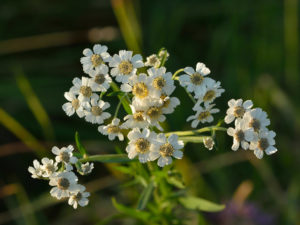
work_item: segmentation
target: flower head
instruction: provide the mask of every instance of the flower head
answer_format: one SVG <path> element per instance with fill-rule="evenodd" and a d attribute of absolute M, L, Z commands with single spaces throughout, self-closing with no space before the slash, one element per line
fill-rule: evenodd
<path fill-rule="evenodd" d="M 56 155 L 55 159 L 59 164 L 59 162 L 64 163 L 65 166 L 67 171 L 71 171 L 73 169 L 72 164 L 75 164 L 78 160 L 74 155 L 73 157 L 73 153 L 74 147 L 71 145 L 67 146 L 69 147 L 62 147 L 60 150 L 58 147 L 54 146 L 52 149 L 52 153 Z"/>
<path fill-rule="evenodd" d="M 34 160 L 33 163 L 33 168 L 31 165 L 28 169 L 28 171 L 32 174 L 31 177 L 37 179 L 41 178 L 44 172 L 43 168 L 39 161 L 38 160 Z"/>
<path fill-rule="evenodd" d="M 203 141 L 205 148 L 207 148 L 208 150 L 212 150 L 215 144 L 214 140 L 212 140 L 214 139 L 210 137 L 206 137 L 206 139 L 205 137 Z"/>
<path fill-rule="evenodd" d="M 198 102 L 197 104 L 204 102 L 204 104 L 208 105 L 209 104 L 213 102 L 216 98 L 221 96 L 221 95 L 225 90 L 221 88 L 221 84 L 219 81 L 217 82 L 211 79 L 208 83 L 207 81 L 207 86 L 206 86 L 204 91 L 199 94 L 195 94 L 195 98 L 198 98 Z"/>
<path fill-rule="evenodd" d="M 94 124 L 101 124 L 107 119 L 112 115 L 104 110 L 110 107 L 110 104 L 99 99 L 99 96 L 95 94 L 94 93 L 91 97 L 91 101 L 88 105 L 85 111 L 85 118 L 87 122 L 90 122 Z"/>
<path fill-rule="evenodd" d="M 76 113 L 81 119 L 84 115 L 84 106 L 86 102 L 83 102 L 77 98 L 75 94 L 71 92 L 66 92 L 65 91 L 64 96 L 69 102 L 65 103 L 62 107 L 64 111 L 65 111 L 68 116 L 72 116 L 76 111 Z"/>
<path fill-rule="evenodd" d="M 153 67 L 147 70 L 147 71 L 151 80 L 152 87 L 155 87 L 153 88 L 161 93 L 159 94 L 171 95 L 175 89 L 174 80 L 172 79 L 172 75 L 170 72 L 166 72 L 166 68 L 165 67 L 155 68 Z"/>
<path fill-rule="evenodd" d="M 90 193 L 85 191 L 86 188 L 82 185 L 78 185 L 78 186 L 77 190 L 71 192 L 70 195 L 68 202 L 69 205 L 73 206 L 74 209 L 76 209 L 79 204 L 82 207 L 86 206 L 88 203 L 89 202 L 87 198 L 90 196 Z"/>
<path fill-rule="evenodd" d="M 55 161 L 46 157 L 41 160 L 42 164 L 43 175 L 41 176 L 45 177 L 49 177 L 56 172 L 58 168 L 57 166 L 57 162 L 53 162 Z"/>
<path fill-rule="evenodd" d="M 193 127 L 191 128 L 196 128 L 200 122 L 203 123 L 207 122 L 209 123 L 213 121 L 213 117 L 212 114 L 220 112 L 218 111 L 220 110 L 216 108 L 212 108 L 216 105 L 213 104 L 211 105 L 207 105 L 203 107 L 202 107 L 199 105 L 193 108 L 194 111 L 196 111 L 196 114 L 188 117 L 187 120 L 188 121 L 189 121 L 193 120 L 191 126 Z"/>
<path fill-rule="evenodd" d="M 145 66 L 153 67 L 158 68 L 160 66 L 161 62 L 159 58 L 158 58 L 156 54 L 153 54 L 149 56 L 146 58 L 146 61 Z"/>
<path fill-rule="evenodd" d="M 277 152 L 277 148 L 275 146 L 274 148 L 275 142 L 274 138 L 276 135 L 277 134 L 273 131 L 269 131 L 268 129 L 264 129 L 259 131 L 255 139 L 250 144 L 250 149 L 254 151 L 255 156 L 260 159 L 263 157 L 264 153 L 264 152 L 268 155 L 275 154 L 273 153 Z"/>
<path fill-rule="evenodd" d="M 72 81 L 74 86 L 72 88 L 71 86 L 70 92 L 74 95 L 79 95 L 78 98 L 79 101 L 86 102 L 90 101 L 90 99 L 93 93 L 94 90 L 95 92 L 97 87 L 95 84 L 92 79 L 86 77 L 82 77 L 82 79 L 76 78 L 72 79 L 74 80 Z"/>
<path fill-rule="evenodd" d="M 93 83 L 94 91 L 106 92 L 109 88 L 112 81 L 111 77 L 108 74 L 108 68 L 107 66 L 103 64 L 95 69 L 90 71 L 89 74 Z"/>
<path fill-rule="evenodd" d="M 230 99 L 232 100 L 228 101 L 228 105 L 229 107 L 226 113 L 227 114 L 225 118 L 225 123 L 229 124 L 237 118 L 242 118 L 246 112 L 250 111 L 250 110 L 253 105 L 252 101 L 250 100 L 246 100 L 244 103 L 242 99 L 234 100 L 236 99 Z"/>
<path fill-rule="evenodd" d="M 80 168 L 81 169 L 77 171 L 83 175 L 86 175 L 91 173 L 94 168 L 94 163 L 92 163 L 86 162 L 85 164 L 81 164 Z"/>
<path fill-rule="evenodd" d="M 255 108 L 245 113 L 243 118 L 248 126 L 253 128 L 255 132 L 258 132 L 266 128 L 266 126 L 270 125 L 270 121 L 267 117 L 267 113 L 260 108 Z"/>
<path fill-rule="evenodd" d="M 103 126 L 105 125 L 103 125 L 98 127 L 98 131 L 103 134 L 106 135 L 108 135 L 108 139 L 110 140 L 114 140 L 117 136 L 121 142 L 122 141 L 124 140 L 124 137 L 121 131 L 120 124 L 119 126 L 120 120 L 121 119 L 115 118 L 114 118 L 111 123 L 111 124 Z"/>

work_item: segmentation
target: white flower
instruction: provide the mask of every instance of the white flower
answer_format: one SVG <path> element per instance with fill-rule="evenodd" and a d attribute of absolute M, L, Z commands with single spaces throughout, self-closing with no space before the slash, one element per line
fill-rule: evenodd
<path fill-rule="evenodd" d="M 71 116 L 76 112 L 79 117 L 82 118 L 84 115 L 84 102 L 81 102 L 76 96 L 76 95 L 71 92 L 66 92 L 65 91 L 64 96 L 70 102 L 64 103 L 62 107 L 64 111 L 65 111 L 68 116 Z"/>
<path fill-rule="evenodd" d="M 275 146 L 274 148 L 275 142 L 274 138 L 276 135 L 276 133 L 272 131 L 266 130 L 268 129 L 262 129 L 264 130 L 260 130 L 258 134 L 256 139 L 250 143 L 250 149 L 253 150 L 256 157 L 260 159 L 263 158 L 264 152 L 268 155 L 275 154 L 273 153 L 277 152 L 277 148 Z"/>
<path fill-rule="evenodd" d="M 43 170 L 42 166 L 38 160 L 34 160 L 33 163 L 33 167 L 29 166 L 28 171 L 32 174 L 31 177 L 37 179 L 41 178 L 43 174 L 44 170 Z"/>
<path fill-rule="evenodd" d="M 58 168 L 57 166 L 57 162 L 54 162 L 54 160 L 44 157 L 41 161 L 43 165 L 42 164 L 43 174 L 42 176 L 45 177 L 49 177 L 54 173 L 56 172 Z"/>
<path fill-rule="evenodd" d="M 65 164 L 67 172 L 68 171 L 71 171 L 73 168 L 71 164 L 75 164 L 78 160 L 74 155 L 73 157 L 73 153 L 74 147 L 71 145 L 67 146 L 69 147 L 62 147 L 60 150 L 58 147 L 54 146 L 52 149 L 52 153 L 56 155 L 55 159 L 57 163 L 61 162 Z"/>
<path fill-rule="evenodd" d="M 251 108 L 253 105 L 252 101 L 250 100 L 246 100 L 243 104 L 243 100 L 242 99 L 234 100 L 236 99 L 231 99 L 228 103 L 229 108 L 227 110 L 227 114 L 225 118 L 225 123 L 229 124 L 237 118 L 241 118 L 244 116 L 245 112 L 248 112 Z"/>
<path fill-rule="evenodd" d="M 161 62 L 157 56 L 156 54 L 151 54 L 153 55 L 148 56 L 146 60 L 145 66 L 153 67 L 158 68 L 160 66 Z"/>
<path fill-rule="evenodd" d="M 196 67 L 196 71 L 191 67 L 187 67 L 183 70 L 186 74 L 179 76 L 179 81 L 181 85 L 181 86 L 186 87 L 188 92 L 194 92 L 196 96 L 199 96 L 205 92 L 205 88 L 208 84 L 213 82 L 214 80 L 205 76 L 209 74 L 210 70 L 202 63 L 197 63 Z"/>
<path fill-rule="evenodd" d="M 204 145 L 208 150 L 212 150 L 215 144 L 214 140 L 212 139 L 214 138 L 209 137 L 205 137 L 203 141 Z"/>
<path fill-rule="evenodd" d="M 155 150 L 156 149 L 153 149 L 158 147 L 156 141 L 155 143 L 156 135 L 154 132 L 150 132 L 150 130 L 146 128 L 141 132 L 139 128 L 135 128 L 129 132 L 128 135 L 129 142 L 126 148 L 126 152 L 128 153 L 128 157 L 131 159 L 136 158 L 134 157 L 138 156 L 141 163 L 144 163 L 150 160 L 150 152 Z"/>
<path fill-rule="evenodd" d="M 91 173 L 94 168 L 94 164 L 92 163 L 86 162 L 85 164 L 81 164 L 80 171 L 79 171 L 82 175 L 86 175 Z"/>
<path fill-rule="evenodd" d="M 146 99 L 144 102 L 145 108 L 144 110 L 146 119 L 151 126 L 155 126 L 156 127 L 160 130 L 162 131 L 164 129 L 160 126 L 159 122 L 161 122 L 165 121 L 166 117 L 163 114 L 162 106 L 162 102 L 161 99 Z"/>
<path fill-rule="evenodd" d="M 76 209 L 79 204 L 82 207 L 86 206 L 88 203 L 89 202 L 87 198 L 90 196 L 90 193 L 85 191 L 86 188 L 82 185 L 78 185 L 78 189 L 75 191 L 70 193 L 70 196 L 68 202 L 69 205 L 73 206 L 74 209 Z"/>
<path fill-rule="evenodd" d="M 79 101 L 83 101 L 84 102 L 89 101 L 93 93 L 93 91 L 96 91 L 97 86 L 93 81 L 92 79 L 86 77 L 82 77 L 82 79 L 76 78 L 74 78 L 72 82 L 74 86 L 72 88 L 71 86 L 70 92 L 75 95 L 79 95 L 78 98 Z"/>
<path fill-rule="evenodd" d="M 132 55 L 133 52 L 131 51 L 120 50 L 118 55 L 116 54 L 112 57 L 110 62 L 109 63 L 109 67 L 115 67 L 111 69 L 111 74 L 112 76 L 116 76 L 116 81 L 123 83 L 127 83 L 129 78 L 133 75 L 136 74 L 137 68 L 143 67 L 144 66 L 141 55 L 137 54 L 133 56 Z"/>
<path fill-rule="evenodd" d="M 193 108 L 193 110 L 197 111 L 195 115 L 189 116 L 187 119 L 187 121 L 193 120 L 191 126 L 192 128 L 196 128 L 198 126 L 199 122 L 203 123 L 207 122 L 209 123 L 213 121 L 213 117 L 212 114 L 220 112 L 219 111 L 219 109 L 213 108 L 216 105 L 214 104 L 210 105 L 208 105 L 204 107 L 198 106 Z"/>
<path fill-rule="evenodd" d="M 90 122 L 94 124 L 101 124 L 107 119 L 111 116 L 111 114 L 107 112 L 105 112 L 103 111 L 110 107 L 110 104 L 101 100 L 99 100 L 99 96 L 95 94 L 93 94 L 91 98 L 91 101 L 87 108 L 85 112 L 86 117 L 85 118 L 87 122 Z"/>
<path fill-rule="evenodd" d="M 107 54 L 107 46 L 98 44 L 97 44 L 93 46 L 93 52 L 91 49 L 87 48 L 83 50 L 83 55 L 85 56 L 81 58 L 80 61 L 83 66 L 83 71 L 87 73 L 96 68 L 97 68 L 106 62 L 109 62 L 111 57 L 110 56 L 108 52 Z"/>
<path fill-rule="evenodd" d="M 56 173 L 52 176 L 50 176 L 50 180 L 49 185 L 52 186 L 56 186 L 52 188 L 50 192 L 51 196 L 55 197 L 58 199 L 60 199 L 65 198 L 70 196 L 70 192 L 73 192 L 77 190 L 78 189 L 78 185 L 77 183 L 78 179 L 76 175 L 72 172 L 70 172 L 64 171 L 66 172 Z"/>
<path fill-rule="evenodd" d="M 179 159 L 183 158 L 183 152 L 179 150 L 183 148 L 184 146 L 183 142 L 178 140 L 178 136 L 175 134 L 170 135 L 167 140 L 165 134 L 161 133 L 157 135 L 157 142 L 159 142 L 159 147 L 157 148 L 152 148 L 152 150 L 150 153 L 150 160 L 152 161 L 158 159 L 158 163 L 157 161 L 158 166 L 163 167 L 172 163 L 172 157 Z"/>
<path fill-rule="evenodd" d="M 249 143 L 247 142 L 251 142 L 254 138 L 254 132 L 253 128 L 248 128 L 244 120 L 239 118 L 235 120 L 235 128 L 230 127 L 230 128 L 227 129 L 227 134 L 234 137 L 233 141 L 232 150 L 234 150 L 234 151 L 238 150 L 240 146 L 245 150 L 247 150 L 249 147 Z"/>
<path fill-rule="evenodd" d="M 122 133 L 121 134 L 121 129 L 119 125 L 120 121 L 120 119 L 116 118 L 114 118 L 111 123 L 105 126 L 103 125 L 98 127 L 98 131 L 104 135 L 108 135 L 108 139 L 110 140 L 114 140 L 117 136 L 121 142 L 122 141 L 124 140 L 124 137 Z"/>
<path fill-rule="evenodd" d="M 93 83 L 94 91 L 106 92 L 109 88 L 112 81 L 111 77 L 108 74 L 108 68 L 107 66 L 103 64 L 95 69 L 90 71 L 89 74 L 92 79 Z"/>
<path fill-rule="evenodd" d="M 172 94 L 175 89 L 174 81 L 172 78 L 172 74 L 169 72 L 166 73 L 166 69 L 165 67 L 155 68 L 153 67 L 147 70 L 147 71 L 149 75 L 152 80 L 151 82 L 153 87 L 157 90 L 160 91 L 160 94 L 168 95 L 168 96 Z"/>
<path fill-rule="evenodd" d="M 120 126 L 120 128 L 125 129 L 140 128 L 140 129 L 148 127 L 149 125 L 148 121 L 146 119 L 145 112 L 143 111 L 144 109 L 144 107 L 140 105 L 135 101 L 134 100 L 130 106 L 132 113 L 132 115 L 129 114 L 124 117 L 125 122 Z"/>
<path fill-rule="evenodd" d="M 266 126 L 270 125 L 270 121 L 267 117 L 267 113 L 260 108 L 255 108 L 245 113 L 243 118 L 248 126 L 253 128 L 255 132 L 259 132 L 259 130 L 266 128 Z"/>
<path fill-rule="evenodd" d="M 163 95 L 160 97 L 163 101 L 162 106 L 161 105 L 162 113 L 165 114 L 170 114 L 174 112 L 175 108 L 179 105 L 180 105 L 180 102 L 178 98 L 176 97 L 171 97 Z"/>
<path fill-rule="evenodd" d="M 124 84 L 121 85 L 121 90 L 124 92 L 132 92 L 132 93 L 136 99 L 143 101 L 146 98 L 151 97 L 158 98 L 160 94 L 159 91 L 154 88 L 153 87 L 151 84 L 151 78 L 147 76 L 147 75 L 143 73 L 144 74 L 134 75 L 133 75 L 129 78 L 128 83 Z"/>
<path fill-rule="evenodd" d="M 198 100 L 197 104 L 199 104 L 203 102 L 207 105 L 208 104 L 212 103 L 216 98 L 221 96 L 221 95 L 225 90 L 221 88 L 221 84 L 219 81 L 217 82 L 213 80 L 209 81 L 211 82 L 207 82 L 207 86 L 205 88 L 204 92 L 203 92 L 200 94 L 199 95 L 195 94 L 195 98 L 198 98 Z"/>

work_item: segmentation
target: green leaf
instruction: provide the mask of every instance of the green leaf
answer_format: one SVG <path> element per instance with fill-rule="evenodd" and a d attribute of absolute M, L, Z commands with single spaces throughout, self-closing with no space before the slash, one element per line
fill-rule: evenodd
<path fill-rule="evenodd" d="M 76 131 L 75 135 L 75 139 L 76 145 L 78 150 L 82 156 L 86 155 L 86 150 L 81 143 L 79 135 L 80 134 Z"/>
<path fill-rule="evenodd" d="M 154 183 L 152 182 L 151 181 L 143 191 L 139 199 L 137 209 L 140 210 L 144 210 L 147 205 L 148 201 L 149 201 L 153 191 L 154 187 Z"/>
<path fill-rule="evenodd" d="M 150 220 L 151 214 L 149 212 L 141 211 L 139 211 L 133 208 L 130 208 L 124 205 L 120 204 L 116 202 L 115 198 L 112 198 L 112 202 L 114 206 L 119 212 L 124 214 L 131 218 L 135 218 L 144 222 L 149 223 L 149 218 Z"/>
<path fill-rule="evenodd" d="M 107 154 L 105 155 L 96 155 L 85 157 L 87 158 L 80 159 L 80 162 L 88 162 L 92 161 L 94 162 L 111 163 L 117 163 L 132 162 L 136 160 L 129 159 L 127 155 L 125 154 Z"/>
<path fill-rule="evenodd" d="M 182 180 L 178 177 L 173 176 L 169 177 L 169 175 L 166 179 L 168 183 L 180 189 L 184 189 L 185 187 L 185 186 Z"/>
<path fill-rule="evenodd" d="M 217 204 L 210 201 L 192 196 L 189 196 L 185 197 L 179 198 L 179 201 L 185 208 L 195 210 L 199 210 L 207 212 L 217 212 L 223 210 L 225 207 L 225 205 L 221 204 Z"/>
<path fill-rule="evenodd" d="M 132 114 L 132 112 L 130 106 L 129 107 L 130 103 L 128 97 L 127 98 L 123 96 L 118 95 L 118 97 L 121 102 L 123 107 L 126 112 L 126 113 L 131 114 Z M 120 90 L 116 83 L 112 82 L 110 83 L 112 84 L 110 84 L 114 92 L 119 92 Z"/>
<path fill-rule="evenodd" d="M 118 96 L 123 96 L 124 94 L 124 92 L 120 91 L 114 91 L 112 92 L 111 92 L 105 96 L 109 97 Z"/>

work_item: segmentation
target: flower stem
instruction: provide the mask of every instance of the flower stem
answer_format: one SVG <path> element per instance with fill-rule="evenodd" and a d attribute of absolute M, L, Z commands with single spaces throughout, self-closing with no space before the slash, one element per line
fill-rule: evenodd
<path fill-rule="evenodd" d="M 118 114 L 120 107 L 122 103 L 123 98 L 128 95 L 126 94 L 124 94 L 119 100 L 119 102 L 116 109 L 114 116 L 114 118 L 116 118 Z"/>
<path fill-rule="evenodd" d="M 177 75 L 185 70 L 183 68 L 178 70 L 173 74 L 172 79 L 175 80 Z"/>
<path fill-rule="evenodd" d="M 179 131 L 169 132 L 165 134 L 167 137 L 171 135 L 172 134 L 177 134 L 179 136 L 190 136 L 197 135 L 201 133 L 215 131 L 225 131 L 228 129 L 224 127 L 214 126 L 209 126 L 211 127 L 206 127 L 196 130 L 183 131 Z"/>

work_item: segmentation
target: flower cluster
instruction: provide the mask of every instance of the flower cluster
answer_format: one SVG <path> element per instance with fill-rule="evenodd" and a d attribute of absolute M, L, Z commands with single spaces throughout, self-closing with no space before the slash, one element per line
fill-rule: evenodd
<path fill-rule="evenodd" d="M 251 100 L 244 101 L 241 99 L 236 100 L 232 99 L 228 103 L 229 108 L 228 108 L 226 117 L 225 118 L 225 122 L 228 124 L 234 121 L 235 125 L 235 128 L 230 127 L 227 130 L 228 135 L 233 136 L 233 141 L 232 150 L 236 151 L 240 148 L 246 150 L 248 149 L 253 150 L 257 158 L 262 159 L 264 152 L 268 155 L 274 154 L 278 150 L 274 147 L 275 143 L 274 138 L 276 134 L 274 131 L 268 130 L 267 126 L 270 125 L 270 121 L 267 116 L 267 113 L 260 108 L 255 108 L 251 109 L 253 105 Z"/>
<path fill-rule="evenodd" d="M 81 164 L 78 162 L 78 158 L 73 155 L 73 151 L 74 149 L 72 145 L 59 149 L 59 148 L 55 146 L 52 149 L 52 153 L 56 156 L 55 160 L 47 158 L 46 157 L 41 160 L 41 164 L 38 160 L 33 160 L 33 167 L 29 166 L 28 171 L 32 174 L 32 178 L 39 179 L 49 180 L 49 185 L 54 187 L 50 190 L 50 195 L 58 199 L 64 199 L 68 198 L 68 203 L 76 209 L 78 205 L 82 206 L 82 207 L 87 205 L 88 201 L 87 197 L 89 197 L 90 193 L 85 191 L 86 190 L 85 186 L 77 183 L 78 178 L 73 171 L 73 167 L 76 163 L 77 171 L 82 175 L 86 175 L 92 172 L 93 167 L 93 163 L 89 163 Z"/>
<path fill-rule="evenodd" d="M 167 51 L 162 49 L 158 54 L 154 54 L 148 57 L 146 62 L 143 62 L 142 56 L 138 54 L 134 55 L 132 51 L 119 50 L 119 53 L 112 56 L 107 52 L 107 47 L 97 44 L 92 49 L 85 49 L 83 52 L 84 56 L 80 60 L 83 66 L 83 71 L 90 77 L 74 78 L 73 85 L 69 91 L 65 93 L 65 98 L 69 101 L 62 106 L 67 115 L 71 116 L 76 112 L 79 117 L 84 117 L 86 121 L 99 125 L 98 130 L 101 133 L 108 136 L 109 140 L 114 140 L 117 136 L 120 141 L 124 141 L 124 133 L 128 130 L 128 135 L 129 143 L 126 149 L 129 158 L 133 158 L 137 156 L 142 163 L 158 159 L 157 164 L 162 167 L 171 163 L 173 157 L 180 159 L 183 153 L 178 150 L 183 148 L 183 142 L 178 140 L 178 135 L 172 135 L 168 137 L 163 133 L 156 134 L 153 130 L 164 131 L 160 123 L 166 120 L 166 115 L 173 113 L 175 109 L 180 103 L 178 98 L 171 96 L 175 89 L 174 81 L 172 78 L 172 73 L 166 71 L 165 67 L 161 66 L 162 62 L 166 61 L 169 55 Z M 105 102 L 101 99 L 106 93 L 110 86 L 115 81 L 120 84 L 120 89 L 123 94 L 121 98 L 129 101 L 131 112 L 123 118 L 123 122 L 117 117 L 118 109 L 110 123 L 104 122 L 111 117 L 110 113 L 104 111 L 110 107 L 109 102 Z"/>
<path fill-rule="evenodd" d="M 191 116 L 187 118 L 187 122 L 192 120 L 191 128 L 195 128 L 201 123 L 212 122 L 213 118 L 212 114 L 220 112 L 218 108 L 213 108 L 216 104 L 212 104 L 215 99 L 220 96 L 225 90 L 220 87 L 221 83 L 216 81 L 209 77 L 206 76 L 210 74 L 210 70 L 202 63 L 197 63 L 196 69 L 187 66 L 184 70 L 185 74 L 180 76 L 179 77 L 179 81 L 181 86 L 185 87 L 188 92 L 194 93 L 194 97 L 197 101 L 193 108 L 194 111 L 196 111 L 196 114 Z"/>

